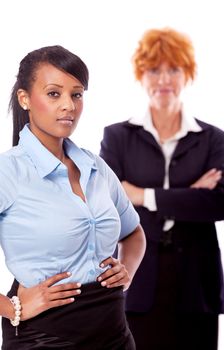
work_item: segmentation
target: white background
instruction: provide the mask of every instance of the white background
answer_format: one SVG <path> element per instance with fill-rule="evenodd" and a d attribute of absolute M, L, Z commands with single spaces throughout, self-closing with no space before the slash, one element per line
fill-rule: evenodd
<path fill-rule="evenodd" d="M 198 76 L 193 86 L 189 87 L 184 97 L 185 104 L 198 118 L 224 128 L 223 118 L 224 114 L 223 96 L 224 74 L 224 42 L 223 38 L 224 28 L 222 5 L 222 0 L 205 1 L 185 0 L 91 0 L 40 0 L 36 2 L 29 0 L 7 0 L 1 1 L 0 8 L 1 17 L 0 22 L 1 43 L 0 64 L 0 116 L 1 120 L 0 137 L 0 152 L 8 149 L 11 145 L 11 120 L 7 110 L 10 92 L 15 80 L 20 60 L 30 51 L 43 46 L 59 44 L 79 55 L 86 63 L 90 71 L 90 85 L 85 97 L 85 106 L 82 118 L 78 127 L 72 138 L 79 145 L 98 153 L 104 126 L 134 116 L 141 115 L 145 109 L 145 97 L 139 85 L 135 81 L 132 70 L 131 57 L 143 32 L 148 28 L 170 26 L 186 33 L 191 37 L 195 47 L 198 66 Z M 4 294 L 8 289 L 11 282 L 11 277 L 4 267 L 4 259 L 0 251 L 0 289 Z M 224 321 L 221 315 L 220 320 L 220 331 L 219 350 L 224 349 Z M 224 230 L 223 223 L 219 223 L 218 228 L 220 243 L 224 253 Z"/>

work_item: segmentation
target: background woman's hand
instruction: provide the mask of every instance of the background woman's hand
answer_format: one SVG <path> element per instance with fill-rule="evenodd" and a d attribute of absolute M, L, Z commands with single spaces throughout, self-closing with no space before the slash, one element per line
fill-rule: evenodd
<path fill-rule="evenodd" d="M 216 187 L 219 180 L 221 179 L 222 175 L 222 171 L 221 171 L 214 168 L 212 169 L 211 169 L 201 176 L 195 183 L 191 185 L 191 188 L 206 188 L 211 190 L 215 188 Z"/>
<path fill-rule="evenodd" d="M 139 206 L 143 205 L 144 199 L 144 189 L 136 186 L 126 181 L 121 181 L 122 185 L 127 195 L 133 204 L 133 205 L 138 206 Z"/>
<path fill-rule="evenodd" d="M 60 306 L 65 305 L 71 303 L 76 299 L 73 298 L 81 293 L 80 289 L 81 285 L 80 283 L 67 283 L 55 285 L 55 283 L 67 278 L 72 274 L 65 272 L 56 275 L 49 278 L 43 282 L 35 286 L 28 288 L 23 287 L 20 283 L 18 290 L 18 295 L 20 299 L 22 307 L 22 311 L 21 320 L 26 320 L 36 316 L 41 313 L 51 308 Z"/>
<path fill-rule="evenodd" d="M 101 262 L 100 267 L 104 267 L 108 266 L 108 269 L 100 275 L 97 279 L 101 284 L 101 285 L 106 287 L 109 288 L 121 286 L 125 287 L 122 289 L 126 290 L 129 286 L 131 282 L 131 280 L 128 272 L 126 268 L 119 260 L 112 257 L 110 257 Z"/>

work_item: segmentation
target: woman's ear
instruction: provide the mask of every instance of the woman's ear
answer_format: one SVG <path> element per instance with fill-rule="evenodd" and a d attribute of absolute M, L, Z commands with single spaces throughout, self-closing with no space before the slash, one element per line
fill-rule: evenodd
<path fill-rule="evenodd" d="M 21 107 L 25 110 L 29 110 L 29 99 L 27 91 L 22 89 L 19 89 L 17 92 L 18 101 Z"/>

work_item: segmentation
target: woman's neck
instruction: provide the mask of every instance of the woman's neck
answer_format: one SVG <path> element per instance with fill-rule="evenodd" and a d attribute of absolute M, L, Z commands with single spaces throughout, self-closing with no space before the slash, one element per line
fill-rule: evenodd
<path fill-rule="evenodd" d="M 158 109 L 160 110 L 151 107 L 150 110 L 151 110 L 152 122 L 158 133 L 160 138 L 161 142 L 163 142 L 167 139 L 171 138 L 174 135 L 180 130 L 181 126 L 181 111 L 180 107 L 171 109 Z"/>
<path fill-rule="evenodd" d="M 45 138 L 43 137 L 39 137 L 37 136 L 39 140 L 43 145 L 43 146 L 47 148 L 49 152 L 50 152 L 56 157 L 63 163 L 65 163 L 66 158 L 66 154 L 65 154 L 63 145 L 64 139 L 62 138 L 49 137 L 49 136 Z"/>
<path fill-rule="evenodd" d="M 52 147 L 47 147 L 49 151 L 63 163 L 65 164 L 66 162 L 67 157 L 65 153 L 63 145 L 63 140 L 62 143 L 56 145 L 56 144 L 50 146 Z"/>

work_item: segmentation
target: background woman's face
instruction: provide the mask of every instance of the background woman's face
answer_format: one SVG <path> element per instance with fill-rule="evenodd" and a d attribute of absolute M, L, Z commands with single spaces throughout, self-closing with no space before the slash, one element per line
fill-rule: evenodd
<path fill-rule="evenodd" d="M 185 74 L 183 68 L 179 67 L 173 67 L 166 62 L 163 62 L 157 67 L 147 70 L 143 75 L 141 82 L 143 87 L 146 91 L 150 99 L 150 103 L 152 107 L 163 108 L 168 107 L 175 103 L 175 104 L 180 101 L 180 96 L 181 92 L 185 86 L 186 82 Z"/>

